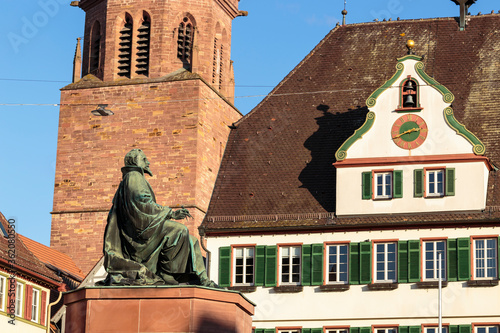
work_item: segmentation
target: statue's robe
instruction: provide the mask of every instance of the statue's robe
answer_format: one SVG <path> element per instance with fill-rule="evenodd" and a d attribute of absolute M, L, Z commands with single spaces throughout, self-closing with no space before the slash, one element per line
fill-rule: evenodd
<path fill-rule="evenodd" d="M 206 276 L 205 269 L 198 242 L 195 237 L 190 236 L 186 226 L 178 222 L 171 220 L 173 212 L 169 207 L 162 206 L 156 203 L 154 193 L 149 183 L 145 178 L 143 169 L 135 166 L 127 166 L 122 168 L 123 178 L 113 200 L 113 205 L 109 213 L 104 238 L 104 246 L 105 266 L 108 276 L 105 283 L 109 285 L 128 285 L 177 284 L 180 277 L 184 277 L 190 274 L 195 274 L 199 277 Z"/>

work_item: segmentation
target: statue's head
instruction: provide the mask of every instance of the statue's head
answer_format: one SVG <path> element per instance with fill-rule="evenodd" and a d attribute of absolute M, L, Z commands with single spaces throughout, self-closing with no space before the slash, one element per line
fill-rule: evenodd
<path fill-rule="evenodd" d="M 146 173 L 150 175 L 150 176 L 154 176 L 149 168 L 150 164 L 146 156 L 142 150 L 140 149 L 133 149 L 127 153 L 124 159 L 125 166 L 134 166 L 141 167 L 144 171 Z"/>

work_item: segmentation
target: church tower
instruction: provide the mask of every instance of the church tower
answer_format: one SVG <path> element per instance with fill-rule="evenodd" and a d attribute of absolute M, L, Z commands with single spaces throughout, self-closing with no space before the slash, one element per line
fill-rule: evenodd
<path fill-rule="evenodd" d="M 238 11 L 238 0 L 174 0 L 166 1 L 144 0 L 80 0 L 78 6 L 86 12 L 82 57 L 75 56 L 75 82 L 61 89 L 61 100 L 51 237 L 51 247 L 71 256 L 84 272 L 88 272 L 102 255 L 102 240 L 108 212 L 121 177 L 124 156 L 130 149 L 141 148 L 148 156 L 154 176 L 148 179 L 154 189 L 158 203 L 174 208 L 183 206 L 189 209 L 194 218 L 183 221 L 194 235 L 206 212 L 229 132 L 229 126 L 242 116 L 233 105 L 234 83 L 232 64 L 230 60 L 232 19 L 243 14 Z M 83 77 L 79 79 L 80 62 Z"/>

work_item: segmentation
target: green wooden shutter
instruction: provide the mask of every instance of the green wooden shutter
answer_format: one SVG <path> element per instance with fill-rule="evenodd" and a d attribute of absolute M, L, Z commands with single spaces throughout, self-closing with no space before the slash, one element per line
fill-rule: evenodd
<path fill-rule="evenodd" d="M 313 244 L 312 247 L 312 264 L 311 281 L 311 285 L 322 285 L 323 283 L 323 264 L 324 266 L 323 257 L 323 244 Z"/>
<path fill-rule="evenodd" d="M 459 325 L 459 333 L 471 333 L 472 331 L 472 326 L 470 325 Z"/>
<path fill-rule="evenodd" d="M 455 194 L 455 169 L 453 168 L 447 168 L 446 171 L 446 185 L 445 183 L 446 188 L 445 195 L 448 196 L 454 196 Z"/>
<path fill-rule="evenodd" d="M 323 328 L 312 328 L 310 332 L 313 333 L 323 333 Z"/>
<path fill-rule="evenodd" d="M 398 329 L 398 331 L 396 332 L 401 333 L 409 333 L 409 326 L 399 326 Z"/>
<path fill-rule="evenodd" d="M 349 280 L 350 284 L 360 284 L 360 264 L 359 247 L 359 243 L 350 243 L 349 248 Z M 354 332 L 357 333 L 359 332 Z"/>
<path fill-rule="evenodd" d="M 255 329 L 255 331 L 253 332 L 258 333 L 265 333 L 265 330 L 263 329 Z"/>
<path fill-rule="evenodd" d="M 361 242 L 360 245 L 360 283 L 363 284 L 369 284 L 372 282 L 371 277 L 371 268 L 372 264 L 371 259 L 371 255 L 372 243 L 370 242 Z"/>
<path fill-rule="evenodd" d="M 421 331 L 421 326 L 409 326 L 409 333 L 420 333 Z"/>
<path fill-rule="evenodd" d="M 362 199 L 364 200 L 368 200 L 372 198 L 372 173 L 371 171 L 369 172 L 363 172 L 362 175 Z"/>
<path fill-rule="evenodd" d="M 449 333 L 459 333 L 459 325 L 449 325 L 448 329 Z"/>
<path fill-rule="evenodd" d="M 409 240 L 408 243 L 408 282 L 420 282 L 420 240 Z"/>
<path fill-rule="evenodd" d="M 424 193 L 424 184 L 423 169 L 415 169 L 414 172 L 414 197 L 423 197 Z"/>
<path fill-rule="evenodd" d="M 370 333 L 372 332 L 372 328 L 370 327 L 361 327 L 359 333 Z"/>
<path fill-rule="evenodd" d="M 360 329 L 359 327 L 350 327 L 349 329 L 349 333 L 359 333 Z"/>
<path fill-rule="evenodd" d="M 394 170 L 393 172 L 394 180 L 393 197 L 396 198 L 402 198 L 403 196 L 403 171 L 401 170 Z"/>
<path fill-rule="evenodd" d="M 265 272 L 265 286 L 269 287 L 278 285 L 277 284 L 277 246 L 266 246 L 265 267 L 266 265 Z"/>
<path fill-rule="evenodd" d="M 255 281 L 254 285 L 257 286 L 262 286 L 264 285 L 265 275 L 265 246 L 256 246 L 255 249 Z"/>
<path fill-rule="evenodd" d="M 222 287 L 226 287 L 230 286 L 231 280 L 231 247 L 222 247 L 220 248 L 219 249 L 219 277 L 218 284 Z"/>
<path fill-rule="evenodd" d="M 408 268 L 409 264 L 408 259 L 408 241 L 399 241 L 398 244 L 398 282 L 401 283 L 407 283 L 408 281 Z M 409 333 L 407 332 L 401 332 L 401 331 L 398 333 Z"/>
<path fill-rule="evenodd" d="M 311 333 L 311 329 L 309 328 L 302 328 L 301 331 L 301 333 Z"/>
<path fill-rule="evenodd" d="M 311 285 L 311 255 L 312 247 L 309 243 L 309 245 L 302 245 L 302 257 L 301 262 L 302 268 L 301 266 L 302 271 L 301 284 L 304 285 Z"/>
<path fill-rule="evenodd" d="M 265 328 L 264 333 L 275 333 L 276 331 L 276 329 L 266 329 Z"/>
<path fill-rule="evenodd" d="M 470 242 L 469 238 L 457 238 L 457 254 L 458 260 L 457 265 L 458 263 L 458 280 L 470 280 Z"/>
<path fill-rule="evenodd" d="M 447 242 L 447 280 L 450 281 L 457 281 L 458 277 L 458 272 L 457 265 L 458 261 L 457 252 L 457 240 L 455 239 L 448 239 Z M 448 333 L 452 333 L 451 331 Z M 454 332 L 457 333 L 459 332 Z"/>

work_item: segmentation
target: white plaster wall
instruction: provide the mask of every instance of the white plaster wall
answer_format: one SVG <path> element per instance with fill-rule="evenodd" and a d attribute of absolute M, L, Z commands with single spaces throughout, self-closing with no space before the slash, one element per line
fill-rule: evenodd
<path fill-rule="evenodd" d="M 396 165 L 390 166 L 337 168 L 336 207 L 337 216 L 366 214 L 428 212 L 481 210 L 485 208 L 488 177 L 488 169 L 483 161 L 476 162 L 428 164 Z M 455 168 L 455 195 L 433 198 L 414 197 L 414 179 L 413 170 L 425 167 L 438 167 Z M 362 172 L 374 170 L 388 170 L 386 169 L 403 170 L 403 197 L 386 200 L 362 200 Z"/>
<path fill-rule="evenodd" d="M 432 155 L 473 153 L 473 146 L 463 137 L 458 135 L 446 122 L 443 110 L 451 104 L 443 102 L 443 95 L 435 88 L 427 85 L 418 75 L 414 67 L 417 61 L 407 59 L 404 63 L 404 69 L 403 73 L 390 88 L 384 91 L 377 99 L 376 105 L 369 110 L 375 112 L 375 121 L 370 130 L 359 140 L 354 143 L 347 151 L 347 158 L 369 158 L 399 156 L 413 156 Z M 420 147 L 410 150 L 400 148 L 393 141 L 391 135 L 391 129 L 396 119 L 408 113 L 398 113 L 394 111 L 399 105 L 399 83 L 409 75 L 416 79 L 420 87 L 420 103 L 423 110 L 413 113 L 421 117 L 426 123 L 429 131 L 426 139 Z"/>
<path fill-rule="evenodd" d="M 5 315 L 4 313 L 0 313 L 0 332 L 5 333 L 42 333 L 46 331 L 44 328 L 37 327 L 23 322 L 17 319 L 15 321 L 15 325 L 9 324 L 10 318 Z"/>
<path fill-rule="evenodd" d="M 273 328 L 277 326 L 300 326 L 312 328 L 328 325 L 349 325 L 353 327 L 359 327 L 375 325 L 418 325 L 428 323 L 437 324 L 437 303 L 438 293 L 437 289 L 426 289 L 418 288 L 415 283 L 400 284 L 397 289 L 389 291 L 369 291 L 365 285 L 351 285 L 350 290 L 342 292 L 321 292 L 317 286 L 305 286 L 302 293 L 275 294 L 272 287 L 258 287 L 256 292 L 246 294 L 247 298 L 256 304 L 253 326 L 260 328 Z M 344 241 L 359 242 L 368 240 L 387 239 L 413 240 L 422 238 L 441 237 L 455 238 L 476 235 L 499 235 L 500 227 L 479 228 L 419 229 L 411 230 L 367 231 L 307 234 L 267 235 L 228 237 L 211 237 L 207 239 L 209 248 L 212 253 L 211 279 L 218 280 L 218 247 L 242 244 L 273 245 L 280 243 L 301 243 L 305 244 L 322 243 L 326 241 Z M 475 323 L 500 322 L 500 286 L 468 288 L 465 282 L 449 282 L 447 287 L 443 289 L 443 323 L 454 325 Z"/>

